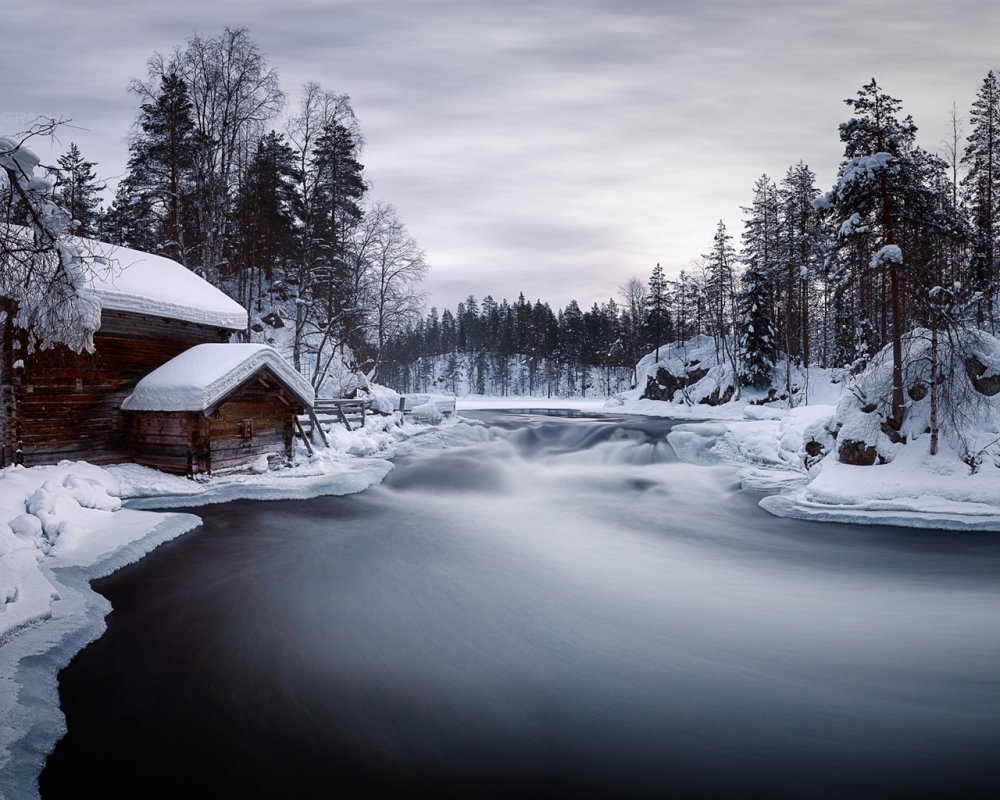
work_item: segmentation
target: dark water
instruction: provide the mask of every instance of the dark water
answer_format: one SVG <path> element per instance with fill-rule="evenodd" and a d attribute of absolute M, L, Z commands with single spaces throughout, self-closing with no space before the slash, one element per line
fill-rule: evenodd
<path fill-rule="evenodd" d="M 42 797 L 220 797 L 453 796 L 750 797 L 999 797 L 1000 783 L 1000 538 L 807 523 L 770 518 L 737 486 L 734 470 L 680 465 L 663 440 L 669 422 L 486 415 L 497 435 L 485 444 L 407 456 L 383 485 L 357 496 L 300 502 L 240 503 L 202 509 L 205 526 L 94 586 L 114 604 L 107 635 L 81 653 L 60 676 L 69 733 L 52 754 L 41 781 Z"/>

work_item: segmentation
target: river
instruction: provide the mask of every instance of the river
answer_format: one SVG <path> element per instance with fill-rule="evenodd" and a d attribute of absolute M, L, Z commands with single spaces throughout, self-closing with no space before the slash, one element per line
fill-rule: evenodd
<path fill-rule="evenodd" d="M 665 440 L 670 421 L 644 418 L 578 418 L 482 413 L 492 432 L 489 441 L 462 448 L 414 452 L 401 458 L 384 484 L 354 496 L 289 502 L 238 502 L 200 509 L 205 526 L 93 586 L 113 604 L 106 635 L 80 653 L 59 678 L 69 732 L 51 756 L 41 779 L 42 797 L 255 797 L 408 796 L 429 790 L 439 797 L 552 796 L 997 797 L 1000 781 L 1000 537 L 815 523 L 774 518 L 759 509 L 731 468 L 679 464 Z"/>

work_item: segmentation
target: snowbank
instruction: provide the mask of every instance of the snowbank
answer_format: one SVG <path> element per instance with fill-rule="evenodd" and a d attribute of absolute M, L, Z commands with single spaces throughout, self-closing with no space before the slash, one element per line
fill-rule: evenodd
<path fill-rule="evenodd" d="M 946 443 L 936 456 L 930 456 L 926 447 L 911 444 L 897 449 L 892 463 L 861 467 L 838 462 L 836 454 L 830 454 L 812 470 L 810 483 L 788 493 L 764 498 L 760 506 L 774 515 L 811 520 L 974 531 L 1000 531 L 1000 469 L 991 461 L 980 466 L 975 474 Z"/>
<path fill-rule="evenodd" d="M 743 486 L 748 490 L 778 492 L 760 500 L 761 508 L 775 515 L 810 520 L 953 530 L 1000 531 L 1000 467 L 992 460 L 981 463 L 975 473 L 945 441 L 936 457 L 929 455 L 925 439 L 897 448 L 892 462 L 867 467 L 841 463 L 833 450 L 812 465 L 804 444 L 815 438 L 834 420 L 835 406 L 819 405 L 791 409 L 778 419 L 745 418 L 737 420 L 676 425 L 667 438 L 681 460 L 698 465 L 729 463 L 742 467 L 740 474 Z"/>
<path fill-rule="evenodd" d="M 838 371 L 813 367 L 808 369 L 782 360 L 773 368 L 772 388 L 760 389 L 744 385 L 735 392 L 733 368 L 711 337 L 699 335 L 685 342 L 666 345 L 642 357 L 636 368 L 636 388 L 619 394 L 608 401 L 607 409 L 614 413 L 668 417 L 683 419 L 740 420 L 755 414 L 773 416 L 788 408 L 819 404 L 836 404 L 843 391 L 842 377 Z"/>
<path fill-rule="evenodd" d="M 14 466 L 0 470 L 0 770 L 11 786 L 33 787 L 45 755 L 64 731 L 59 711 L 55 675 L 75 653 L 102 633 L 106 604 L 89 589 L 88 581 L 134 561 L 164 541 L 191 530 L 201 522 L 188 514 L 159 514 L 122 508 L 119 483 L 106 471 L 83 462 L 63 462 L 58 465 L 29 468 Z M 24 659 L 30 657 L 40 666 L 27 671 L 20 668 Z"/>

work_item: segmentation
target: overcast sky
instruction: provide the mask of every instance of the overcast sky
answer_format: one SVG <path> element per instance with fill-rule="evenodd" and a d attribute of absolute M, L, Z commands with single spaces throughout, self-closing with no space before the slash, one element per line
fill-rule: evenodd
<path fill-rule="evenodd" d="M 38 0 L 16 4 L 3 0 L 4 45 L 0 53 L 0 133 L 14 132 L 35 114 L 69 117 L 79 129 L 65 129 L 53 153 L 37 144 L 40 155 L 54 159 L 73 139 L 104 178 L 114 181 L 124 170 L 127 134 L 138 103 L 126 90 L 130 78 L 145 76 L 145 62 L 154 51 L 169 51 L 196 31 L 208 35 L 246 25 L 280 75 L 292 109 L 305 80 L 350 95 L 367 142 L 363 158 L 373 199 L 394 204 L 431 263 L 430 302 L 449 308 L 467 295 L 515 298 L 519 291 L 561 307 L 573 297 L 584 306 L 609 298 L 632 273 L 646 279 L 657 260 L 673 275 L 707 250 L 719 218 L 738 236 L 754 180 L 764 172 L 779 180 L 791 164 L 804 159 L 827 189 L 842 155 L 836 127 L 849 113 L 842 101 L 873 77 L 915 117 L 921 145 L 936 151 L 948 127 L 953 101 L 964 119 L 986 71 L 1000 67 L 1000 2 L 892 2 L 747 0 L 634 2 L 593 0 L 430 0 L 342 2 L 315 0 L 141 3 L 130 0 Z"/>

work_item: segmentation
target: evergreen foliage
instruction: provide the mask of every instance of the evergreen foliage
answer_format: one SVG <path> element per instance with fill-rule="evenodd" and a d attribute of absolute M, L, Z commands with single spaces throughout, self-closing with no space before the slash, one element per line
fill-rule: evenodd
<path fill-rule="evenodd" d="M 93 235 L 97 226 L 99 207 L 99 195 L 104 187 L 98 181 L 94 171 L 95 163 L 85 160 L 76 144 L 71 142 L 68 151 L 57 160 L 59 169 L 55 186 L 55 200 L 70 216 L 72 220 L 73 232 L 78 235 L 88 237 Z"/>

